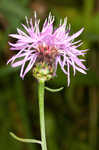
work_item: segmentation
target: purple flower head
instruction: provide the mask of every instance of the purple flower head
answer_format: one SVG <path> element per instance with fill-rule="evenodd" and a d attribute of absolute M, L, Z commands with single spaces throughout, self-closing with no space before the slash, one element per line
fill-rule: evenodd
<path fill-rule="evenodd" d="M 23 28 L 27 31 L 25 32 L 17 28 L 17 34 L 10 34 L 9 36 L 14 38 L 17 39 L 17 43 L 10 43 L 9 41 L 9 45 L 11 46 L 10 50 L 16 50 L 19 52 L 11 58 L 8 62 L 9 64 L 10 62 L 12 67 L 16 67 L 21 66 L 20 77 L 24 78 L 25 75 L 35 66 L 37 62 L 44 62 L 49 65 L 54 66 L 54 75 L 55 75 L 57 68 L 58 64 L 59 64 L 62 70 L 67 76 L 68 82 L 68 87 L 70 83 L 70 68 L 72 65 L 74 74 L 75 76 L 76 70 L 84 74 L 86 74 L 85 69 L 86 71 L 86 68 L 83 63 L 84 59 L 83 59 L 78 56 L 84 56 L 87 50 L 78 50 L 78 47 L 80 47 L 82 43 L 80 40 L 75 42 L 73 42 L 75 38 L 76 38 L 82 33 L 84 29 L 83 28 L 74 34 L 73 35 L 69 35 L 70 29 L 70 25 L 68 28 L 67 25 L 67 19 L 65 18 L 63 24 L 61 20 L 60 23 L 57 29 L 53 30 L 54 17 L 50 13 L 48 17 L 45 21 L 43 25 L 42 29 L 40 32 L 39 26 L 40 20 L 38 20 L 35 12 L 35 20 L 33 25 L 32 20 L 31 18 L 28 22 L 28 20 L 26 16 L 26 21 L 27 25 L 22 24 Z"/>

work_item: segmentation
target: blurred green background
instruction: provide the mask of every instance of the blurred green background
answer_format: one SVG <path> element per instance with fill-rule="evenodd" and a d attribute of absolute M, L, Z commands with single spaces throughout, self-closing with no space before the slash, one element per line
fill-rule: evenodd
<path fill-rule="evenodd" d="M 12 40 L 8 36 L 9 33 L 16 33 L 16 29 L 17 27 L 21 28 L 21 23 L 25 23 L 25 16 L 32 17 L 35 9 L 36 10 L 42 22 L 50 11 L 56 16 L 55 26 L 57 26 L 60 18 L 68 17 L 68 21 L 71 25 L 71 33 L 78 31 L 80 28 L 85 27 L 84 31 L 80 37 L 84 42 L 83 46 L 80 48 L 84 49 L 88 48 L 89 50 L 86 56 L 86 65 L 88 68 L 88 72 L 86 76 L 78 72 L 74 78 L 71 72 L 71 84 L 69 88 L 67 88 L 67 79 L 59 67 L 56 78 L 45 84 L 51 88 L 58 88 L 64 85 L 64 89 L 60 92 L 56 93 L 51 93 L 48 91 L 46 91 L 45 96 L 45 112 L 46 126 L 47 138 L 48 150 L 94 150 L 99 149 L 99 124 L 98 115 L 99 101 L 98 103 L 99 95 L 99 77 L 98 79 L 99 73 L 99 11 L 99 0 L 46 0 L 48 1 L 40 0 L 0 0 L 0 150 L 39 150 L 42 148 L 38 145 L 34 144 L 28 144 L 20 143 L 16 141 L 9 135 L 9 130 L 15 133 L 19 136 L 26 138 L 32 138 L 40 139 L 39 114 L 37 92 L 37 82 L 32 76 L 31 72 L 27 74 L 24 80 L 20 79 L 19 74 L 20 69 L 18 68 L 15 69 L 6 64 L 7 60 L 16 52 L 9 51 L 8 41 Z"/>

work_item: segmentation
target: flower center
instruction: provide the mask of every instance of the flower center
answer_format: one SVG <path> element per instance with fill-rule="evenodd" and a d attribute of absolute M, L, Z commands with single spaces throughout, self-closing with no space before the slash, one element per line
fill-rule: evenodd
<path fill-rule="evenodd" d="M 50 46 L 47 46 L 39 45 L 38 49 L 39 55 L 38 59 L 40 59 L 37 61 L 41 62 L 39 61 L 44 62 L 48 63 L 46 64 L 50 64 L 54 63 L 55 59 L 58 54 L 58 50 L 54 47 Z"/>
<path fill-rule="evenodd" d="M 33 76 L 39 80 L 41 80 L 46 81 L 51 79 L 52 78 L 53 78 L 55 71 L 55 59 L 58 54 L 58 50 L 54 47 L 39 45 L 38 50 L 37 48 L 38 54 L 38 55 L 37 59 L 33 68 Z"/>

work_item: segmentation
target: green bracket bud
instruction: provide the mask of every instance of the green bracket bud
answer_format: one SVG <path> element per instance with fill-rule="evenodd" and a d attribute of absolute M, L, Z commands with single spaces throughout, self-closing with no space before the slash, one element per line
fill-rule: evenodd
<path fill-rule="evenodd" d="M 33 76 L 39 80 L 46 81 L 52 79 L 53 77 L 54 70 L 53 67 L 43 62 L 38 62 L 40 63 L 37 63 L 33 69 Z"/>

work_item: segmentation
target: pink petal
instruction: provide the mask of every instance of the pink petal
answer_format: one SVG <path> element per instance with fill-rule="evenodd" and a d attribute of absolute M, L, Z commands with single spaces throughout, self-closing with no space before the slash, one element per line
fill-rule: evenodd
<path fill-rule="evenodd" d="M 70 41 L 76 38 L 83 32 L 84 28 L 83 28 L 71 36 L 68 36 L 70 37 L 66 40 Z"/>

